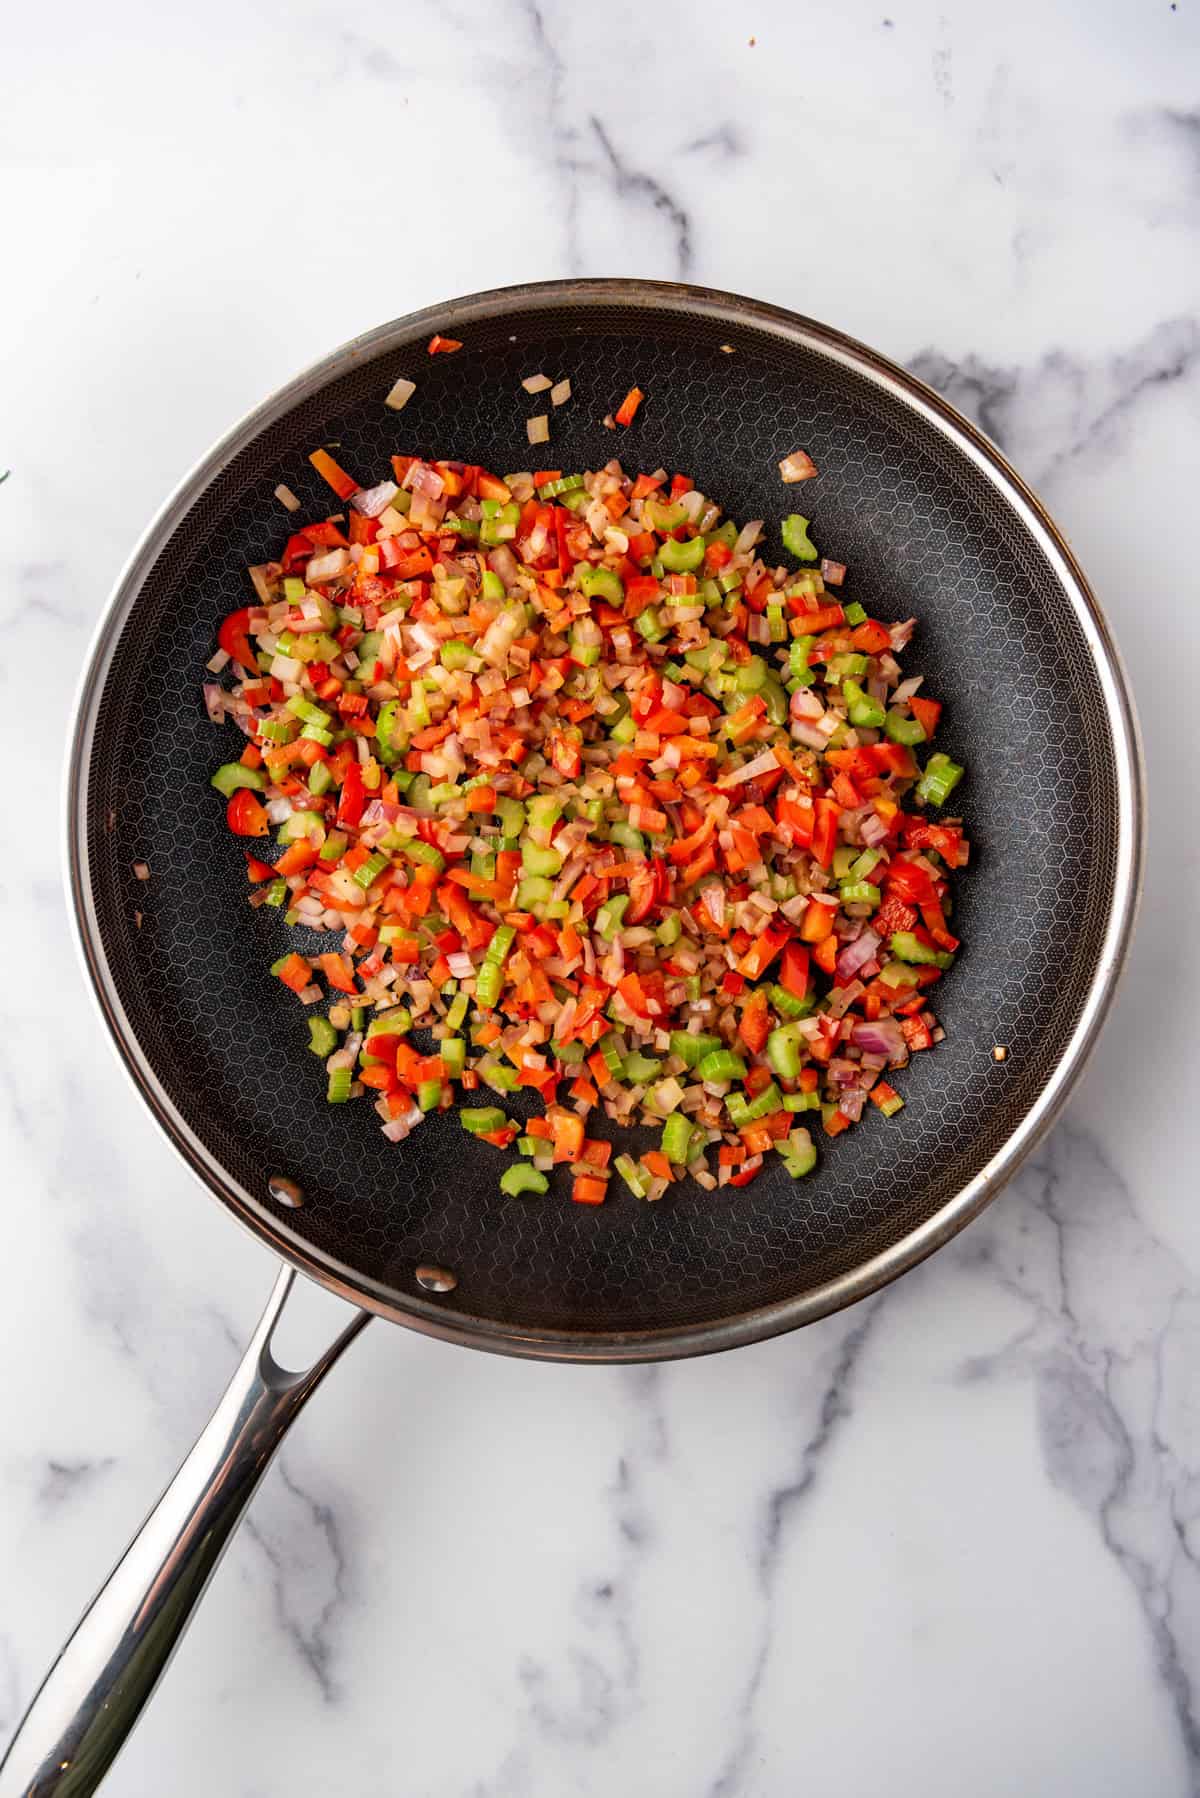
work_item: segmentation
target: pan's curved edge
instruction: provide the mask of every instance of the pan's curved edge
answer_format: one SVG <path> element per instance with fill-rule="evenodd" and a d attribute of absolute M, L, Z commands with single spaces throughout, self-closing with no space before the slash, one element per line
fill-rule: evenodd
<path fill-rule="evenodd" d="M 786 1332 L 871 1295 L 935 1251 L 978 1215 L 1043 1139 L 1075 1086 L 1110 1008 L 1134 931 L 1144 871 L 1145 774 L 1140 730 L 1122 660 L 1102 611 L 1061 530 L 996 445 L 923 381 L 860 342 L 828 326 L 778 307 L 714 289 L 653 281 L 590 279 L 521 284 L 430 306 L 361 334 L 311 366 L 244 416 L 177 485 L 130 553 L 93 635 L 80 675 L 64 786 L 65 880 L 73 939 L 110 1043 L 131 1083 L 185 1163 L 253 1236 L 345 1301 L 445 1341 L 518 1357 L 565 1361 L 642 1362 L 719 1352 Z M 98 700 L 117 638 L 152 564 L 192 501 L 255 436 L 352 361 L 378 355 L 399 339 L 536 305 L 591 307 L 602 302 L 698 312 L 733 326 L 755 325 L 787 336 L 849 365 L 923 414 L 1000 490 L 1034 537 L 1071 597 L 1101 679 L 1117 765 L 1118 849 L 1112 908 L 1102 956 L 1072 1038 L 1036 1101 L 1002 1150 L 953 1200 L 901 1242 L 804 1296 L 710 1324 L 632 1332 L 522 1331 L 445 1312 L 414 1293 L 399 1307 L 391 1294 L 331 1258 L 322 1257 L 247 1191 L 229 1181 L 179 1114 L 142 1056 L 104 965 L 91 901 L 86 833 L 87 775 Z"/>

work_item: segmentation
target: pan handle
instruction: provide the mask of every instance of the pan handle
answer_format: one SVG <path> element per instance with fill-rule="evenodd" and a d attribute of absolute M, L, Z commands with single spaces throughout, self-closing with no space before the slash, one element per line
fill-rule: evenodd
<path fill-rule="evenodd" d="M 75 1629 L 34 1698 L 0 1766 L 0 1798 L 85 1798 L 96 1790 L 149 1700 L 262 1476 L 298 1411 L 371 1316 L 360 1311 L 312 1366 L 300 1373 L 283 1370 L 272 1355 L 271 1341 L 294 1279 L 292 1269 L 282 1269 L 253 1337 L 210 1422 Z"/>

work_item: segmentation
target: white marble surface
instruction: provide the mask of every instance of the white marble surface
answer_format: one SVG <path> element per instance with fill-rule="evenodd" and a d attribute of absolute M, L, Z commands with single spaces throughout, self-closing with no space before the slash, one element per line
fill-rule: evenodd
<path fill-rule="evenodd" d="M 1012 0 L 1004 8 L 930 0 L 632 6 L 473 0 L 367 9 L 254 0 L 195 7 L 68 1 L 6 15 L 0 157 L 6 253 L 0 291 L 0 595 L 4 624 L 6 1026 L 0 1038 L 4 1381 L 0 1405 L 0 1734 L 6 1735 L 80 1606 L 204 1420 L 271 1283 L 271 1260 L 190 1183 L 109 1059 L 68 946 L 58 842 L 59 759 L 74 672 L 113 575 L 152 509 L 209 441 L 280 380 L 360 328 L 454 292 L 566 272 L 681 275 L 763 296 L 835 322 L 921 370 L 997 435 L 1067 528 L 1117 629 L 1143 710 L 1154 820 L 1143 925 L 1114 1018 L 1066 1120 L 1021 1179 L 962 1239 L 874 1303 L 791 1338 L 706 1362 L 643 1371 L 543 1369 L 464 1353 L 374 1326 L 304 1418 L 266 1484 L 162 1690 L 106 1787 L 116 1798 L 386 1794 L 388 1798 L 792 1797 L 1177 1798 L 1200 1792 L 1200 1218 L 1197 1213 L 1194 686 L 1200 402 L 1200 44 L 1196 0 Z M 440 170 L 454 179 L 454 220 L 440 225 L 434 192 Z"/>

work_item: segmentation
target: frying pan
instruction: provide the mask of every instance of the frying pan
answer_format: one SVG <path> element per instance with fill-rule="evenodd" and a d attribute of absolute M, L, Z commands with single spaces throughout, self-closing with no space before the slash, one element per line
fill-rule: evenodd
<path fill-rule="evenodd" d="M 0 1769 L 0 1795 L 93 1792 L 151 1693 L 256 1484 L 296 1412 L 372 1313 L 456 1343 L 539 1359 L 636 1361 L 725 1350 L 810 1321 L 873 1291 L 945 1242 L 987 1203 L 1052 1121 L 1093 1045 L 1132 931 L 1142 856 L 1142 779 L 1134 713 L 1113 645 L 1080 569 L 1040 504 L 987 440 L 920 381 L 838 332 L 774 308 L 711 290 L 629 281 L 572 281 L 492 291 L 397 320 L 339 349 L 240 423 L 171 497 L 122 574 L 85 672 L 69 772 L 67 865 L 82 954 L 110 1034 L 136 1086 L 185 1160 L 234 1216 L 280 1254 L 286 1269 L 216 1415 L 47 1677 Z M 573 383 L 542 458 L 573 470 L 622 454 L 630 468 L 684 469 L 736 519 L 780 517 L 779 457 L 804 447 L 821 470 L 805 497 L 822 550 L 850 565 L 848 593 L 877 616 L 920 620 L 912 662 L 947 702 L 943 748 L 969 766 L 962 805 L 975 849 L 955 917 L 967 948 L 939 991 L 947 1041 L 905 1070 L 903 1117 L 871 1120 L 828 1149 L 816 1176 L 798 1185 L 778 1165 L 737 1193 L 679 1185 L 656 1207 L 621 1193 L 600 1209 L 497 1195 L 498 1157 L 443 1114 L 392 1146 L 366 1106 L 327 1107 L 294 1000 L 267 972 L 283 938 L 277 916 L 246 907 L 244 864 L 204 778 L 223 750 L 198 694 L 217 619 L 247 601 L 246 567 L 276 553 L 288 521 L 272 494 L 285 481 L 318 516 L 329 500 L 305 453 L 321 443 L 368 483 L 395 449 L 460 457 L 500 469 L 528 464 L 522 377 L 539 371 Z M 272 1333 L 297 1268 L 360 1308 L 341 1336 L 309 1370 L 286 1373 L 271 1354 Z M 634 428 L 615 438 L 601 421 L 635 381 L 649 395 Z M 381 403 L 400 374 L 418 383 L 403 417 Z M 435 330 L 464 340 L 458 355 L 430 357 L 424 347 Z"/>

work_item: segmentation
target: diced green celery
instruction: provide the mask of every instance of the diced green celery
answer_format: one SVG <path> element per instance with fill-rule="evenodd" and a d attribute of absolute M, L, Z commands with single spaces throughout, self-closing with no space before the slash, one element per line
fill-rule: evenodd
<path fill-rule="evenodd" d="M 889 946 L 892 953 L 906 963 L 922 965 L 931 965 L 945 970 L 953 964 L 954 954 L 930 947 L 922 942 L 911 932 L 896 932 L 891 936 Z"/>
<path fill-rule="evenodd" d="M 842 685 L 842 694 L 847 703 L 849 722 L 857 728 L 879 728 L 884 725 L 886 714 L 882 703 L 869 696 L 856 680 L 847 678 Z"/>
<path fill-rule="evenodd" d="M 688 540 L 680 541 L 669 537 L 661 546 L 660 555 L 664 568 L 673 573 L 693 572 L 700 567 L 705 555 L 705 544 L 702 537 L 698 536 Z"/>
<path fill-rule="evenodd" d="M 942 806 L 963 776 L 965 768 L 954 763 L 944 754 L 939 752 L 931 756 L 916 789 L 917 797 L 931 804 Z"/>
<path fill-rule="evenodd" d="M 624 601 L 624 586 L 620 576 L 613 569 L 580 564 L 576 568 L 577 579 L 581 590 L 589 599 L 598 599 L 614 606 L 620 606 Z"/>
<path fill-rule="evenodd" d="M 268 783 L 266 774 L 260 769 L 252 768 L 237 762 L 220 766 L 211 778 L 210 784 L 228 799 L 236 789 L 245 788 L 261 791 L 265 789 Z"/>
<path fill-rule="evenodd" d="M 686 1164 L 689 1157 L 692 1134 L 692 1126 L 688 1118 L 681 1112 L 676 1112 L 666 1119 L 663 1127 L 661 1141 L 661 1151 L 673 1164 Z"/>
<path fill-rule="evenodd" d="M 459 1118 L 462 1128 L 473 1135 L 489 1135 L 503 1129 L 507 1122 L 505 1114 L 497 1107 L 484 1107 L 482 1108 L 464 1108 L 459 1111 Z"/>
<path fill-rule="evenodd" d="M 721 1039 L 715 1035 L 672 1030 L 669 1041 L 670 1053 L 683 1061 L 690 1068 L 696 1068 L 705 1057 L 722 1049 Z"/>
<path fill-rule="evenodd" d="M 770 1032 L 767 1040 L 766 1049 L 769 1065 L 780 1078 L 792 1080 L 799 1077 L 801 1050 L 807 1040 L 794 1023 L 783 1025 Z"/>
<path fill-rule="evenodd" d="M 815 562 L 820 554 L 808 535 L 810 521 L 798 514 L 791 514 L 786 517 L 782 525 L 781 534 L 784 547 L 801 562 Z"/>
<path fill-rule="evenodd" d="M 561 853 L 552 848 L 543 848 L 528 839 L 522 846 L 521 854 L 523 868 L 528 875 L 543 877 L 553 877 L 561 871 L 563 860 Z"/>
<path fill-rule="evenodd" d="M 515 1162 L 502 1173 L 499 1182 L 499 1189 L 508 1196 L 517 1196 L 528 1193 L 546 1194 L 549 1184 L 546 1175 L 535 1168 Z"/>
<path fill-rule="evenodd" d="M 884 725 L 885 733 L 890 740 L 905 746 L 914 746 L 926 740 L 926 734 L 923 727 L 917 719 L 909 716 L 897 708 L 892 708 L 887 712 Z"/>

